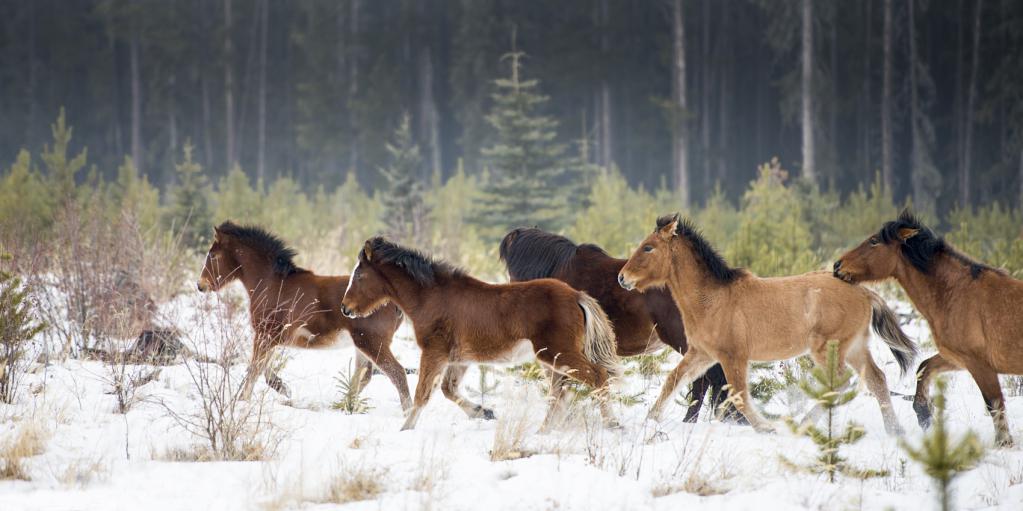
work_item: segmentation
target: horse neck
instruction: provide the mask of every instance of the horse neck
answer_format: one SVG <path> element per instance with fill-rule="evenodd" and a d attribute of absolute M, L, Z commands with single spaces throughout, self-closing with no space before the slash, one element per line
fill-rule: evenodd
<path fill-rule="evenodd" d="M 426 288 L 422 286 L 402 270 L 395 268 L 389 268 L 386 272 L 387 278 L 390 282 L 392 287 L 395 291 L 395 295 L 389 300 L 399 307 L 414 322 L 420 311 L 424 302 L 428 297 L 433 288 Z"/>
<path fill-rule="evenodd" d="M 703 309 L 709 301 L 708 297 L 718 292 L 724 286 L 715 280 L 702 263 L 697 262 L 694 255 L 685 248 L 676 248 L 672 253 L 670 271 L 667 286 L 684 316 Z"/>
<path fill-rule="evenodd" d="M 265 292 L 277 286 L 282 279 L 274 273 L 272 268 L 269 263 L 261 260 L 246 251 L 244 251 L 238 255 L 239 271 L 240 272 L 239 279 L 246 289 L 250 297 L 250 304 L 256 305 L 255 297 L 258 293 Z"/>
<path fill-rule="evenodd" d="M 956 289 L 964 279 L 970 279 L 969 269 L 960 265 L 953 261 L 945 254 L 938 254 L 934 262 L 930 274 L 925 274 L 904 260 L 900 262 L 895 272 L 895 278 L 904 289 L 914 306 L 933 324 L 934 320 L 943 314 L 943 305 L 950 293 Z"/>

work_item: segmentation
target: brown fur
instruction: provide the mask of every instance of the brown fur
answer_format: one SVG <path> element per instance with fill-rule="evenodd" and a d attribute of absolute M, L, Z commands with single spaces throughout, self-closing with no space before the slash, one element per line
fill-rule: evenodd
<path fill-rule="evenodd" d="M 228 221 L 215 229 L 215 236 L 198 283 L 200 292 L 217 291 L 234 280 L 239 280 L 244 286 L 249 298 L 250 320 L 255 334 L 252 359 L 243 384 L 242 396 L 249 397 L 258 373 L 264 372 L 268 385 L 285 395 L 290 394 L 286 386 L 268 366 L 271 352 L 277 346 L 308 348 L 326 348 L 337 342 L 342 332 L 348 332 L 359 353 L 359 366 L 369 368 L 370 360 L 391 380 L 399 394 L 403 410 L 407 410 L 411 403 L 405 371 L 390 351 L 391 338 L 403 319 L 397 307 L 387 307 L 365 318 L 351 320 L 342 314 L 340 300 L 348 284 L 349 276 L 321 276 L 295 266 L 291 261 L 294 252 L 284 247 L 280 240 L 259 228 L 238 226 Z M 371 370 L 364 372 L 365 384 L 371 376 Z"/>
<path fill-rule="evenodd" d="M 1023 282 L 1010 277 L 1003 272 L 980 264 L 960 253 L 924 226 L 907 211 L 900 218 L 885 225 L 884 229 L 841 257 L 834 266 L 834 276 L 852 282 L 876 281 L 893 278 L 902 286 L 915 307 L 928 321 L 938 353 L 920 364 L 914 406 L 921 426 L 926 427 L 930 424 L 929 385 L 936 374 L 950 370 L 967 369 L 978 385 L 994 422 L 997 443 L 1011 446 L 1012 440 L 1005 415 L 1004 400 L 998 378 L 998 373 L 1023 374 L 1023 318 L 1019 313 L 1023 305 Z"/>
<path fill-rule="evenodd" d="M 675 386 L 686 383 L 715 362 L 720 362 L 731 385 L 731 394 L 736 406 L 759 431 L 774 429 L 752 406 L 747 384 L 748 361 L 769 361 L 789 359 L 808 352 L 817 364 L 825 363 L 827 341 L 838 340 L 840 360 L 857 370 L 879 402 L 887 431 L 898 434 L 901 429 L 893 412 L 884 375 L 874 363 L 867 345 L 873 311 L 876 306 L 869 291 L 861 287 L 840 282 L 823 272 L 776 278 L 760 278 L 744 270 L 729 268 L 690 224 L 676 216 L 659 220 L 657 229 L 645 239 L 620 272 L 620 283 L 627 288 L 645 289 L 667 286 L 682 313 L 689 337 L 690 350 L 672 374 L 660 397 L 649 413 L 649 418 L 658 419 L 665 403 L 673 395 Z M 893 349 L 902 341 L 885 339 Z M 898 345 L 898 349 L 912 351 L 914 347 Z"/>
<path fill-rule="evenodd" d="M 442 389 L 446 397 L 456 403 L 471 417 L 493 418 L 493 412 L 471 402 L 459 393 L 458 386 L 467 363 L 507 362 L 524 342 L 552 377 L 552 401 L 545 425 L 550 426 L 562 404 L 564 375 L 596 388 L 606 422 L 613 423 L 606 399 L 609 378 L 618 373 L 613 330 L 607 317 L 591 297 L 557 280 L 549 279 L 507 284 L 489 284 L 473 278 L 443 263 L 432 261 L 419 253 L 378 238 L 367 240 L 353 274 L 352 284 L 343 297 L 342 310 L 352 317 L 370 313 L 387 303 L 396 304 L 411 320 L 422 352 L 414 404 L 403 427 L 412 429 L 437 383 L 443 379 Z"/>

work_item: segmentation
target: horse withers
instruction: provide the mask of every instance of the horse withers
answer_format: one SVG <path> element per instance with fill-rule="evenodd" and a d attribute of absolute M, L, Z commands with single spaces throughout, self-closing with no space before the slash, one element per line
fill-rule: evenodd
<path fill-rule="evenodd" d="M 398 392 L 403 410 L 407 410 L 411 402 L 405 370 L 392 354 L 390 347 L 394 333 L 401 324 L 402 316 L 396 307 L 386 307 L 364 318 L 352 319 L 342 315 L 340 299 L 349 283 L 349 276 L 319 276 L 294 264 L 295 251 L 285 245 L 282 240 L 262 228 L 251 226 L 240 226 L 228 221 L 215 228 L 214 237 L 197 285 L 200 292 L 217 291 L 237 279 L 245 286 L 249 300 L 250 320 L 254 333 L 252 358 L 242 387 L 241 396 L 247 399 L 251 394 L 257 375 L 262 371 L 269 386 L 286 396 L 290 395 L 288 388 L 269 365 L 271 351 L 278 346 L 306 348 L 322 348 L 335 346 L 346 332 L 360 353 L 358 366 L 363 370 L 363 383 L 367 383 L 371 375 L 371 364 L 375 364 L 390 380 Z"/>
<path fill-rule="evenodd" d="M 966 369 L 978 385 L 994 424 L 997 444 L 1005 446 L 1012 445 L 998 374 L 1023 374 L 1023 320 L 1019 313 L 1023 306 L 1023 283 L 1002 271 L 980 263 L 961 253 L 927 227 L 907 209 L 896 219 L 884 224 L 879 231 L 839 258 L 833 266 L 833 275 L 848 282 L 869 282 L 894 278 L 903 288 L 915 307 L 929 323 L 938 353 L 920 363 L 913 406 L 922 427 L 929 427 L 931 420 L 929 386 L 935 375 L 949 370 Z"/>
<path fill-rule="evenodd" d="M 875 364 L 868 347 L 871 326 L 889 347 L 904 372 L 917 351 L 915 345 L 901 330 L 894 314 L 876 294 L 865 288 L 839 281 L 826 272 L 814 272 L 788 277 L 760 278 L 745 270 L 730 267 L 689 220 L 676 215 L 659 218 L 654 232 L 646 238 L 619 273 L 619 282 L 624 288 L 642 290 L 667 286 L 682 313 L 689 337 L 689 351 L 670 376 L 662 394 L 650 411 L 649 418 L 656 420 L 677 385 L 687 383 L 716 362 L 720 362 L 731 387 L 729 397 L 757 430 L 773 430 L 774 426 L 761 416 L 752 405 L 747 382 L 749 362 L 787 360 L 808 352 L 818 366 L 826 363 L 827 346 L 830 340 L 838 340 L 839 364 L 847 364 L 857 371 L 879 403 L 886 430 L 889 434 L 900 434 L 902 430 L 894 413 L 884 373 Z"/>
<path fill-rule="evenodd" d="M 617 342 L 617 354 L 624 357 L 640 355 L 661 349 L 665 344 L 680 354 L 685 354 L 688 348 L 682 317 L 669 292 L 664 289 L 653 289 L 643 293 L 623 289 L 617 282 L 617 275 L 627 260 L 612 257 L 599 246 L 591 244 L 578 245 L 566 237 L 544 231 L 538 228 L 517 228 L 506 234 L 500 245 L 499 254 L 513 282 L 550 278 L 558 279 L 596 298 L 614 326 Z M 724 387 L 727 383 L 720 365 L 716 364 L 693 382 L 689 397 L 690 404 L 684 422 L 694 422 L 698 419 L 705 395 L 710 390 L 709 400 L 712 410 L 720 409 L 725 420 L 746 421 L 733 406 L 725 401 L 726 393 Z"/>
<path fill-rule="evenodd" d="M 349 317 L 364 317 L 389 304 L 396 304 L 411 321 L 422 352 L 414 404 L 402 429 L 412 429 L 439 381 L 445 396 L 459 406 L 469 417 L 492 418 L 494 413 L 460 395 L 459 386 L 469 363 L 519 363 L 534 357 L 546 368 L 551 379 L 551 404 L 542 429 L 549 429 L 560 416 L 566 396 L 565 377 L 575 379 L 593 388 L 606 425 L 617 425 L 608 402 L 608 380 L 620 374 L 613 327 L 596 300 L 560 281 L 549 279 L 507 284 L 490 284 L 476 279 L 444 262 L 436 261 L 415 250 L 404 247 L 378 237 L 368 240 L 360 252 L 341 306 Z"/>

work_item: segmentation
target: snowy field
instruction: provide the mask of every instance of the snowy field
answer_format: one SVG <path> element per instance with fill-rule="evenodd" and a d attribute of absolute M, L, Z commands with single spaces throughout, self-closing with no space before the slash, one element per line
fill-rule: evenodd
<path fill-rule="evenodd" d="M 172 414 L 191 414 L 201 406 L 194 382 L 195 362 L 164 367 L 158 378 L 139 388 L 139 400 L 126 415 L 115 413 L 115 397 L 107 393 L 110 369 L 102 362 L 70 360 L 60 365 L 38 366 L 26 377 L 18 404 L 0 406 L 0 443 L 28 424 L 42 432 L 43 451 L 24 460 L 29 481 L 0 481 L 0 510 L 356 509 L 371 510 L 433 509 L 444 510 L 501 509 L 542 510 L 661 509 L 931 509 L 936 496 L 929 480 L 884 431 L 876 401 L 864 391 L 839 413 L 842 421 L 853 419 L 866 427 L 867 437 L 844 452 L 857 467 L 890 470 L 889 476 L 863 481 L 843 477 L 831 484 L 821 475 L 794 472 L 784 466 L 779 457 L 809 462 L 817 451 L 808 440 L 786 433 L 757 434 L 751 428 L 713 421 L 706 412 L 697 425 L 683 423 L 684 407 L 671 405 L 656 436 L 643 418 L 663 379 L 630 375 L 615 390 L 622 395 L 639 394 L 640 403 L 615 406 L 625 428 L 611 431 L 600 427 L 590 402 L 582 401 L 578 414 L 561 432 L 537 434 L 546 407 L 541 388 L 499 370 L 490 372 L 499 384 L 484 400 L 497 411 L 498 421 L 470 420 L 437 390 L 414 431 L 399 432 L 403 420 L 396 392 L 385 377 L 376 375 L 364 393 L 372 407 L 367 414 L 348 415 L 329 406 L 339 395 L 335 378 L 354 356 L 352 347 L 325 351 L 287 350 L 282 377 L 291 389 L 293 400 L 275 394 L 260 380 L 256 392 L 265 396 L 267 422 L 258 432 L 273 448 L 268 461 L 182 462 L 203 440 L 182 428 Z M 1023 509 L 1023 456 L 1019 449 L 991 449 L 982 464 L 954 482 L 957 509 Z M 990 449 L 993 429 L 976 386 L 962 371 L 950 378 L 950 426 L 957 435 L 972 427 Z M 217 303 L 216 297 L 191 294 L 163 307 L 162 312 L 192 340 L 213 338 L 228 330 L 245 339 L 245 322 L 226 326 L 202 319 Z M 912 377 L 900 378 L 891 355 L 874 340 L 875 353 L 894 391 L 912 394 Z M 394 352 L 406 368 L 418 367 L 418 352 L 406 324 L 394 341 Z M 807 405 L 793 392 L 783 392 L 764 410 L 774 414 L 799 414 Z M 910 402 L 894 397 L 895 408 L 912 444 L 921 436 Z M 1007 398 L 1013 437 L 1023 441 L 1023 397 Z M 468 396 L 479 383 L 475 369 L 462 385 Z M 906 328 L 916 340 L 926 336 L 926 329 L 914 322 Z M 231 369 L 238 382 L 246 365 L 239 363 Z M 516 459 L 490 461 L 495 450 L 500 457 Z"/>

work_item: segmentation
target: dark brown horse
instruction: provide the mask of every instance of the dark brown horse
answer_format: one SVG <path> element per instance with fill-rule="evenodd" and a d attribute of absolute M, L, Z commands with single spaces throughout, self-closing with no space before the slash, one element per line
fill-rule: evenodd
<path fill-rule="evenodd" d="M 994 423 L 997 444 L 1012 445 L 998 373 L 1023 374 L 1023 317 L 1019 314 L 1023 306 L 1023 283 L 1002 271 L 975 261 L 956 250 L 924 225 L 907 210 L 895 220 L 884 224 L 881 230 L 841 257 L 834 265 L 834 276 L 849 282 L 867 282 L 893 278 L 901 285 L 916 308 L 926 318 L 939 353 L 920 363 L 914 405 L 920 425 L 925 428 L 930 426 L 929 385 L 936 374 L 951 370 L 967 369 L 978 385 Z"/>
<path fill-rule="evenodd" d="M 595 389 L 605 423 L 616 424 L 607 402 L 608 382 L 619 370 L 613 327 L 595 299 L 557 280 L 549 279 L 507 284 L 491 284 L 480 281 L 445 263 L 432 260 L 421 253 L 378 238 L 372 238 L 363 246 L 342 303 L 342 310 L 350 317 L 366 316 L 388 303 L 396 304 L 411 320 L 422 352 L 414 404 L 402 429 L 412 429 L 439 380 L 445 396 L 459 406 L 471 417 L 493 418 L 493 412 L 471 402 L 459 393 L 459 384 L 469 363 L 516 363 L 536 357 L 551 373 L 551 404 L 543 429 L 551 426 L 563 404 L 565 376 L 575 379 Z"/>
<path fill-rule="evenodd" d="M 349 282 L 348 276 L 320 276 L 299 267 L 292 261 L 296 253 L 275 236 L 258 227 L 239 226 L 228 221 L 215 228 L 215 235 L 198 282 L 200 292 L 217 291 L 234 280 L 241 280 L 249 296 L 250 320 L 255 334 L 252 357 L 242 389 L 242 398 L 249 398 L 258 373 L 264 372 L 267 384 L 284 395 L 290 395 L 288 389 L 268 365 L 272 349 L 281 345 L 304 348 L 321 348 L 330 347 L 340 341 L 343 333 L 349 334 L 356 348 L 385 374 L 398 390 L 403 411 L 410 407 L 410 398 L 405 371 L 390 351 L 391 338 L 403 319 L 397 307 L 386 307 L 363 319 L 349 319 L 341 313 L 340 299 Z M 368 366 L 360 356 L 359 367 Z M 368 380 L 371 371 L 364 371 L 364 378 Z"/>
<path fill-rule="evenodd" d="M 554 277 L 596 298 L 615 327 L 618 356 L 633 356 L 648 353 L 667 345 L 680 354 L 685 354 L 688 347 L 681 316 L 669 291 L 665 289 L 653 289 L 645 293 L 624 290 L 617 282 L 617 275 L 627 260 L 612 257 L 597 245 L 587 244 L 577 245 L 568 238 L 536 228 L 518 228 L 509 232 L 500 243 L 500 257 L 505 263 L 511 280 L 515 282 Z M 689 396 L 690 404 L 684 422 L 696 422 L 707 390 L 711 390 L 711 406 L 715 409 L 728 397 L 723 387 L 726 382 L 721 366 L 717 364 L 693 382 Z M 743 421 L 743 417 L 729 403 L 726 418 Z"/>

